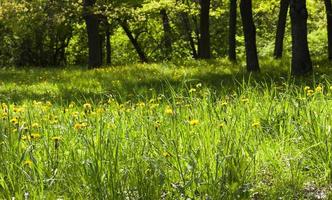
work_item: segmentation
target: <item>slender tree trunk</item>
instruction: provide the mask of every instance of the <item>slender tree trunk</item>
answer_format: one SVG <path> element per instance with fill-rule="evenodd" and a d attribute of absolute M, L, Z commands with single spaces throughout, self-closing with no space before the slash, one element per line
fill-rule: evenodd
<path fill-rule="evenodd" d="M 311 60 L 308 46 L 307 33 L 307 23 L 308 13 L 306 7 L 306 0 L 291 0 L 290 3 L 291 27 L 292 25 L 292 60 L 291 67 L 293 75 L 303 75 L 307 73 L 312 71 L 312 64 Z"/>
<path fill-rule="evenodd" d="M 247 65 L 247 70 L 250 71 L 258 71 L 260 70 L 259 66 L 257 50 L 256 41 L 256 30 L 253 19 L 252 10 L 252 1 L 250 0 L 241 0 L 240 7 L 241 14 L 243 27 L 243 30 L 245 38 L 246 57 Z"/>
<path fill-rule="evenodd" d="M 324 0 L 326 9 L 327 21 L 327 25 L 328 41 L 328 56 L 329 60 L 332 60 L 332 9 L 331 0 Z"/>
<path fill-rule="evenodd" d="M 134 37 L 133 34 L 130 29 L 128 24 L 126 23 L 128 22 L 122 21 L 124 22 L 120 22 L 120 24 L 124 30 L 126 34 L 130 40 L 134 47 L 140 58 L 141 62 L 146 62 L 144 63 L 148 62 L 148 60 L 143 50 L 139 44 L 137 40 L 138 39 Z"/>
<path fill-rule="evenodd" d="M 278 59 L 282 57 L 283 51 L 283 45 L 285 32 L 287 17 L 288 10 L 289 8 L 290 0 L 280 0 L 280 7 L 278 23 L 277 28 L 276 38 L 275 42 L 274 57 Z"/>
<path fill-rule="evenodd" d="M 101 39 L 99 33 L 99 26 L 100 20 L 99 22 L 98 16 L 92 13 L 91 8 L 94 6 L 95 0 L 84 0 L 83 4 L 84 6 L 84 16 L 86 24 L 88 36 L 89 59 L 88 62 L 89 68 L 93 68 L 100 67 L 102 64 L 102 49 L 100 45 L 101 45 Z"/>
<path fill-rule="evenodd" d="M 162 19 L 164 35 L 163 39 L 164 45 L 164 53 L 165 58 L 169 59 L 171 55 L 172 51 L 172 44 L 171 33 L 171 29 L 169 19 L 167 14 L 166 9 L 162 9 L 161 8 L 160 13 Z"/>
<path fill-rule="evenodd" d="M 181 19 L 183 26 L 185 34 L 186 35 L 190 45 L 192 52 L 192 54 L 193 58 L 197 59 L 198 58 L 198 54 L 196 49 L 194 40 L 192 36 L 192 31 L 190 23 L 188 14 L 184 12 L 182 12 L 181 14 L 180 12 Z"/>
<path fill-rule="evenodd" d="M 230 0 L 230 6 L 229 29 L 229 45 L 228 54 L 229 60 L 234 61 L 236 61 L 236 32 L 237 14 L 237 0 Z"/>
<path fill-rule="evenodd" d="M 199 50 L 199 58 L 205 59 L 209 59 L 211 57 L 210 50 L 210 41 L 209 24 L 209 20 L 210 4 L 210 0 L 200 0 L 201 9 L 200 14 L 200 31 Z"/>
<path fill-rule="evenodd" d="M 106 42 L 105 40 L 106 44 L 106 63 L 107 65 L 111 65 L 111 40 L 110 42 L 111 37 L 109 24 L 105 25 L 107 26 L 106 29 Z"/>

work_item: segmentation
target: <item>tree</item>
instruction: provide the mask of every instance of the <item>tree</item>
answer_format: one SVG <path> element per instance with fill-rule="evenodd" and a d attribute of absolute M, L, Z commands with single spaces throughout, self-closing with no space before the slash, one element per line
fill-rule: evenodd
<path fill-rule="evenodd" d="M 329 60 L 332 60 L 332 9 L 331 0 L 324 0 L 325 4 L 327 20 L 327 25 L 328 41 L 328 56 Z"/>
<path fill-rule="evenodd" d="M 290 0 L 280 0 L 280 7 L 278 23 L 277 28 L 276 38 L 275 42 L 274 57 L 277 58 L 277 59 L 282 57 L 283 51 L 283 44 L 285 32 L 287 17 L 288 10 L 290 2 Z"/>
<path fill-rule="evenodd" d="M 96 1 L 97 0 L 84 0 L 83 3 L 83 14 L 85 21 L 87 29 L 88 37 L 88 43 L 89 53 L 88 64 L 89 68 L 93 68 L 100 67 L 102 64 L 102 39 L 99 34 L 99 25 L 100 21 L 98 15 L 94 14 L 93 11 L 93 6 L 95 5 Z"/>
<path fill-rule="evenodd" d="M 245 39 L 246 59 L 247 65 L 247 70 L 250 71 L 258 71 L 260 70 L 259 65 L 257 52 L 256 39 L 256 30 L 253 19 L 252 10 L 252 1 L 250 0 L 241 0 L 240 4 L 240 8 L 242 21 L 243 30 Z"/>
<path fill-rule="evenodd" d="M 229 28 L 229 43 L 228 54 L 229 60 L 234 61 L 236 61 L 236 29 L 237 11 L 237 0 L 230 0 L 230 5 Z"/>
<path fill-rule="evenodd" d="M 303 75 L 307 73 L 312 71 L 312 62 L 310 56 L 307 37 L 307 22 L 308 14 L 306 6 L 306 0 L 291 0 L 290 3 L 291 26 L 292 32 L 292 56 L 291 69 L 293 75 Z"/>
<path fill-rule="evenodd" d="M 162 21 L 164 34 L 163 39 L 164 55 L 165 58 L 170 58 L 170 54 L 172 53 L 172 44 L 171 33 L 171 29 L 169 20 L 167 12 L 165 8 L 162 8 L 160 11 L 160 13 Z"/>
<path fill-rule="evenodd" d="M 210 50 L 210 41 L 209 22 L 209 18 L 210 4 L 210 0 L 200 0 L 200 7 L 201 5 L 200 14 L 200 30 L 199 49 L 199 58 L 205 59 L 209 59 L 211 57 Z"/>

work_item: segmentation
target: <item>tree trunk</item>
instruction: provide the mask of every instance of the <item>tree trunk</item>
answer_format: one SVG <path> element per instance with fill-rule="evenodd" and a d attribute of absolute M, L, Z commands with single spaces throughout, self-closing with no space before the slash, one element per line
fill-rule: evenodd
<path fill-rule="evenodd" d="M 237 11 L 237 0 L 230 0 L 230 5 L 229 28 L 229 45 L 228 54 L 229 60 L 234 61 L 236 61 L 236 35 Z"/>
<path fill-rule="evenodd" d="M 196 49 L 194 40 L 192 36 L 192 30 L 190 24 L 189 18 L 187 13 L 184 12 L 180 13 L 181 19 L 181 20 L 183 24 L 185 35 L 186 35 L 190 45 L 192 52 L 192 54 L 193 58 L 197 59 L 198 57 L 197 51 Z"/>
<path fill-rule="evenodd" d="M 200 0 L 201 9 L 200 14 L 200 31 L 199 50 L 199 58 L 205 59 L 209 59 L 211 57 L 210 50 L 210 41 L 209 24 L 209 20 L 210 4 L 210 0 Z"/>
<path fill-rule="evenodd" d="M 276 36 L 274 53 L 274 57 L 278 59 L 282 57 L 283 51 L 283 44 L 285 32 L 286 23 L 287 19 L 287 15 L 290 2 L 290 0 L 281 0 L 280 3 L 279 19 L 278 20 L 277 31 Z"/>
<path fill-rule="evenodd" d="M 332 60 L 332 9 L 331 0 L 324 0 L 326 9 L 327 21 L 327 25 L 328 41 L 328 56 L 329 60 Z"/>
<path fill-rule="evenodd" d="M 111 65 L 111 43 L 110 39 L 111 37 L 109 24 L 105 25 L 107 26 L 106 29 L 106 42 L 105 40 L 106 44 L 106 63 L 107 65 Z"/>
<path fill-rule="evenodd" d="M 243 30 L 245 38 L 246 59 L 247 65 L 247 70 L 250 71 L 258 71 L 260 70 L 259 65 L 257 52 L 256 41 L 256 30 L 253 19 L 252 10 L 252 1 L 250 0 L 241 0 L 240 7 L 241 14 L 243 27 Z"/>
<path fill-rule="evenodd" d="M 166 9 L 162 9 L 161 8 L 160 13 L 162 20 L 163 24 L 164 38 L 163 36 L 164 47 L 164 57 L 168 59 L 170 58 L 172 51 L 172 46 L 171 33 L 171 29 L 169 19 L 167 14 Z"/>
<path fill-rule="evenodd" d="M 307 73 L 312 71 L 312 64 L 311 60 L 308 46 L 307 33 L 307 23 L 308 13 L 306 7 L 306 0 L 291 0 L 290 3 L 291 27 L 292 25 L 292 60 L 291 67 L 293 75 L 303 75 Z"/>
<path fill-rule="evenodd" d="M 140 58 L 141 62 L 145 63 L 149 61 L 148 60 L 143 50 L 139 44 L 137 40 L 138 39 L 134 37 L 133 34 L 130 29 L 129 26 L 126 21 L 121 21 L 123 22 L 120 22 L 121 27 L 123 28 L 126 34 L 130 40 L 134 47 Z"/>
<path fill-rule="evenodd" d="M 88 62 L 89 68 L 93 68 L 100 67 L 102 64 L 102 54 L 101 39 L 99 33 L 99 26 L 100 20 L 99 22 L 98 16 L 92 13 L 91 8 L 94 6 L 95 0 L 84 0 L 84 16 L 86 24 L 88 36 L 89 59 Z"/>

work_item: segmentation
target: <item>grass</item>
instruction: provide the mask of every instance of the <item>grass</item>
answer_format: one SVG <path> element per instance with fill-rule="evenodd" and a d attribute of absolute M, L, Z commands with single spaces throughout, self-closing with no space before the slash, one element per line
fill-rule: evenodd
<path fill-rule="evenodd" d="M 316 73 L 308 77 L 295 79 L 288 76 L 287 62 L 265 60 L 262 65 L 263 71 L 259 74 L 246 74 L 240 66 L 221 61 L 168 64 L 134 65 L 93 70 L 71 69 L 8 68 L 0 71 L 0 100 L 2 104 L 0 112 L 0 199 L 23 198 L 34 199 L 278 199 L 332 199 L 331 185 L 332 181 L 332 99 L 330 63 L 316 62 Z"/>

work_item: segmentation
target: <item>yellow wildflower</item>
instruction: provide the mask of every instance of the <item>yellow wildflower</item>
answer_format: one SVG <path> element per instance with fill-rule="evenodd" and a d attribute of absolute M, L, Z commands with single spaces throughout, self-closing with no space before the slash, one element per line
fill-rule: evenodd
<path fill-rule="evenodd" d="M 189 93 L 197 92 L 196 91 L 196 89 L 195 88 L 191 88 L 189 91 Z"/>
<path fill-rule="evenodd" d="M 25 161 L 24 161 L 23 165 L 25 166 L 32 167 L 33 163 L 31 160 L 27 160 Z"/>
<path fill-rule="evenodd" d="M 15 125 L 19 124 L 18 123 L 18 118 L 15 117 L 11 119 L 10 122 Z"/>
<path fill-rule="evenodd" d="M 199 120 L 194 119 L 194 120 L 189 121 L 189 124 L 193 126 L 195 126 L 199 124 Z"/>
<path fill-rule="evenodd" d="M 242 97 L 241 102 L 246 103 L 250 102 L 249 101 L 249 99 L 247 98 L 243 98 Z"/>
<path fill-rule="evenodd" d="M 41 138 L 41 135 L 38 133 L 32 133 L 31 135 L 31 139 L 36 139 L 37 140 Z"/>
<path fill-rule="evenodd" d="M 40 127 L 38 123 L 34 123 L 30 126 L 33 128 L 39 128 Z"/>
<path fill-rule="evenodd" d="M 315 89 L 316 94 L 317 93 L 321 93 L 323 90 L 323 89 L 321 86 L 317 86 Z"/>
<path fill-rule="evenodd" d="M 307 91 L 307 95 L 310 96 L 312 96 L 314 93 L 314 91 L 310 89 L 310 90 Z"/>
<path fill-rule="evenodd" d="M 162 153 L 163 157 L 168 158 L 168 157 L 172 157 L 172 155 L 168 152 L 164 152 Z"/>
<path fill-rule="evenodd" d="M 172 108 L 168 106 L 167 106 L 165 110 L 165 114 L 169 115 L 173 115 L 174 113 Z"/>
<path fill-rule="evenodd" d="M 253 128 L 259 128 L 261 126 L 260 122 L 254 122 L 252 125 Z"/>
<path fill-rule="evenodd" d="M 84 110 L 89 111 L 92 109 L 92 105 L 88 103 L 86 103 L 84 105 L 83 104 Z"/>
<path fill-rule="evenodd" d="M 81 123 L 76 123 L 74 126 L 75 129 L 79 130 L 83 129 L 87 127 L 87 123 L 83 123 L 85 122 Z"/>
<path fill-rule="evenodd" d="M 311 89 L 310 88 L 309 86 L 305 86 L 304 89 L 305 93 L 306 92 Z"/>

